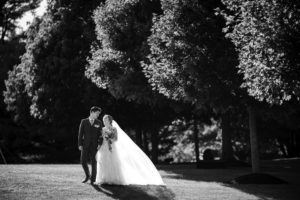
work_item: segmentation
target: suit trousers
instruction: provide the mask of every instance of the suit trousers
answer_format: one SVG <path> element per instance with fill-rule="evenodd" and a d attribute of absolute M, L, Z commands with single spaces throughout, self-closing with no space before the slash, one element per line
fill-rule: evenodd
<path fill-rule="evenodd" d="M 92 146 L 88 147 L 83 147 L 82 151 L 81 152 L 81 156 L 80 158 L 82 166 L 86 176 L 90 178 L 92 182 L 94 182 L 96 177 L 96 160 L 97 146 L 94 147 Z M 92 172 L 90 177 L 89 167 L 88 169 L 88 163 L 89 159 L 91 163 L 91 170 Z"/>

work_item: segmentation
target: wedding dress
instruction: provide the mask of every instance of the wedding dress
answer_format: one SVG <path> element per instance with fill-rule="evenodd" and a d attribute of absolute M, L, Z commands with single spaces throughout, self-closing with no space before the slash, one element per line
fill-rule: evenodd
<path fill-rule="evenodd" d="M 104 139 L 102 146 L 98 151 L 96 156 L 97 162 L 97 170 L 96 183 L 99 184 L 107 183 L 105 184 L 128 185 L 132 184 L 141 185 L 165 185 L 159 173 L 152 162 L 147 156 L 130 138 L 119 126 L 114 120 L 111 125 L 116 128 L 117 132 L 117 140 L 111 144 L 112 149 L 110 152 L 108 141 Z"/>

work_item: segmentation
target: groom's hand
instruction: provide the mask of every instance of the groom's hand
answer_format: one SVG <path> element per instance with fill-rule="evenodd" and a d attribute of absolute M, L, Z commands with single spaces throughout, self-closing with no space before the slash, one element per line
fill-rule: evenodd
<path fill-rule="evenodd" d="M 79 150 L 82 151 L 83 147 L 81 146 L 79 146 Z"/>

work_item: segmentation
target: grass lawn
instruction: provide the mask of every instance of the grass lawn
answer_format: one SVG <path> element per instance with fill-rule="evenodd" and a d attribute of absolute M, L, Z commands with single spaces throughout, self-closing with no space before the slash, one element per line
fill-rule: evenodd
<path fill-rule="evenodd" d="M 300 199 L 300 160 L 284 161 L 280 161 L 264 162 L 264 171 L 283 179 L 289 182 L 289 184 L 275 185 L 246 185 L 224 184 L 223 182 L 245 174 L 250 172 L 250 168 L 212 169 L 195 169 L 193 165 L 168 165 L 158 166 L 160 172 L 167 186 L 110 186 L 106 185 L 94 187 L 88 184 L 83 184 L 80 182 L 83 177 L 83 172 L 80 164 L 64 165 L 53 165 L 49 164 L 45 165 L 40 164 L 20 165 L 0 165 L 0 199 L 14 199 L 18 200 L 23 199 L 93 199 L 110 200 L 114 199 L 129 200 L 158 200 L 163 199 L 170 200 L 174 199 L 183 200 L 202 200 L 211 199 L 232 200 L 243 199 L 247 200 L 262 199 L 273 200 L 282 199 L 287 200 Z"/>

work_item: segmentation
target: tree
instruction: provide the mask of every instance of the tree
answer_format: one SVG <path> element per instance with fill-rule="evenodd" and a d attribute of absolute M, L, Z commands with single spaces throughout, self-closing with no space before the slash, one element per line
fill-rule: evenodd
<path fill-rule="evenodd" d="M 3 96 L 1 96 L 0 101 L 0 127 L 1 131 L 0 136 L 0 147 L 2 150 L 4 155 L 7 159 L 7 162 L 10 163 L 18 161 L 18 158 L 13 150 L 19 149 L 27 145 L 27 141 L 24 141 L 24 138 L 26 138 L 26 132 L 22 131 L 22 127 L 17 124 L 12 120 L 10 114 L 6 110 L 6 105 L 3 100 Z M 0 91 L 4 91 L 5 87 L 4 81 L 8 76 L 7 72 L 12 69 L 14 65 L 18 64 L 20 61 L 19 57 L 23 54 L 25 50 L 25 46 L 22 40 L 22 35 L 14 38 L 10 38 L 10 40 L 5 41 L 5 43 L 0 45 L 0 61 L 1 65 L 0 72 L 0 81 L 1 79 L 0 87 Z"/>
<path fill-rule="evenodd" d="M 22 17 L 23 13 L 29 12 L 39 6 L 40 0 L 36 1 L 25 1 L 5 0 L 0 1 L 0 61 L 1 65 L 0 74 L 0 92 L 4 91 L 5 87 L 4 80 L 7 79 L 9 69 L 12 70 L 13 66 L 20 62 L 20 56 L 24 53 L 25 49 L 25 44 L 23 41 L 24 37 L 23 33 L 16 35 L 15 31 L 17 24 L 17 19 Z M 23 127 L 13 121 L 8 113 L 5 108 L 6 106 L 3 100 L 3 96 L 1 94 L 0 111 L 0 124 L 1 128 L 0 141 L 0 149 L 2 146 L 3 154 L 10 155 L 6 158 L 8 163 L 15 162 L 19 161 L 16 152 L 13 150 L 18 150 L 22 148 L 27 145 L 28 141 L 25 140 L 27 133 L 23 131 Z"/>
<path fill-rule="evenodd" d="M 234 43 L 239 54 L 239 63 L 238 68 L 244 79 L 243 87 L 247 88 L 248 93 L 260 101 L 264 100 L 271 104 L 281 104 L 294 98 L 299 100 L 300 92 L 300 60 L 299 55 L 300 39 L 299 41 L 300 33 L 300 2 L 296 0 L 292 0 L 250 1 L 222 0 L 228 10 L 223 12 L 228 25 L 224 29 L 228 38 Z"/>
<path fill-rule="evenodd" d="M 38 19 L 30 28 L 27 33 L 26 51 L 21 59 L 21 63 L 15 67 L 9 74 L 8 80 L 6 81 L 5 102 L 9 110 L 21 121 L 28 125 L 27 120 L 38 119 L 39 123 L 35 124 L 31 124 L 35 134 L 44 136 L 39 138 L 40 142 L 52 147 L 52 151 L 57 151 L 61 153 L 52 153 L 56 162 L 61 158 L 63 162 L 77 160 L 76 151 L 77 148 L 76 141 L 78 125 L 80 118 L 85 117 L 88 113 L 89 108 L 93 105 L 100 105 L 105 107 L 112 98 L 107 92 L 99 90 L 84 76 L 84 67 L 87 63 L 86 58 L 89 54 L 90 46 L 91 42 L 95 39 L 93 22 L 90 16 L 92 12 L 100 2 L 91 1 L 88 3 L 85 1 L 53 1 L 49 3 L 47 12 L 42 19 Z M 65 154 L 69 156 L 66 160 Z"/>
<path fill-rule="evenodd" d="M 94 19 L 96 26 L 97 40 L 92 47 L 91 53 L 92 55 L 89 59 L 89 64 L 86 69 L 86 76 L 100 88 L 106 89 L 117 99 L 124 99 L 137 105 L 135 109 L 141 111 L 130 120 L 134 120 L 137 132 L 137 138 L 141 138 L 141 132 L 151 132 L 152 158 L 153 163 L 158 161 L 158 134 L 160 127 L 173 118 L 174 114 L 172 107 L 168 104 L 175 104 L 175 102 L 170 101 L 162 95 L 152 90 L 142 70 L 141 63 L 149 52 L 149 47 L 147 44 L 147 38 L 150 34 L 153 13 L 160 13 L 160 5 L 158 0 L 153 1 L 149 0 L 122 1 L 114 0 L 108 0 L 105 4 L 101 4 L 94 12 Z"/>
<path fill-rule="evenodd" d="M 299 99 L 299 79 L 300 75 L 299 60 L 299 32 L 300 28 L 299 1 L 294 0 L 284 1 L 280 0 L 264 1 L 256 0 L 252 1 L 221 0 L 227 6 L 223 11 L 223 16 L 225 17 L 227 26 L 223 29 L 229 39 L 230 38 L 235 45 L 239 56 L 239 71 L 243 76 L 244 80 L 242 86 L 246 88 L 249 94 L 259 101 L 265 101 L 271 104 L 281 104 L 285 101 L 289 101 L 292 99 Z M 259 157 L 256 139 L 255 106 L 249 104 L 249 114 L 251 139 L 252 157 L 253 172 L 259 172 Z"/>
<path fill-rule="evenodd" d="M 20 42 L 21 37 L 17 37 L 13 39 L 0 46 L 0 64 L 1 62 L 0 77 L 1 82 L 0 85 L 0 91 L 4 91 L 5 87 L 4 81 L 7 77 L 8 76 L 7 72 L 12 69 L 14 65 L 18 64 L 20 61 L 19 57 L 24 53 L 25 49 L 25 44 L 22 42 Z M 0 112 L 2 116 L 2 113 L 4 118 L 5 109 L 5 105 L 3 101 L 1 101 L 0 104 Z"/>
<path fill-rule="evenodd" d="M 282 157 L 294 157 L 299 156 L 300 152 L 299 150 L 300 146 L 300 141 L 299 143 L 300 136 L 299 132 L 300 128 L 299 122 L 300 112 L 298 102 L 286 102 L 281 105 L 274 105 L 270 108 L 266 109 L 263 109 L 258 112 L 259 118 L 258 123 L 258 127 L 259 131 L 262 136 L 260 138 L 262 142 L 269 143 L 269 146 L 273 144 L 278 147 L 277 151 L 282 153 Z M 266 145 L 260 147 L 265 149 Z M 262 150 L 259 152 L 263 152 L 267 156 L 265 152 Z M 276 152 L 276 149 L 272 150 Z"/>
<path fill-rule="evenodd" d="M 0 27 L 1 33 L 0 40 L 2 44 L 3 44 L 6 38 L 6 37 L 10 37 L 14 35 L 15 29 L 17 27 L 16 22 L 17 19 L 21 18 L 23 14 L 29 11 L 33 10 L 38 7 L 41 1 L 42 0 L 2 0 L 0 3 L 0 10 L 1 8 L 0 17 Z"/>
<path fill-rule="evenodd" d="M 220 1 L 205 1 L 187 0 L 179 1 L 161 0 L 163 14 L 154 17 L 153 22 L 152 33 L 148 39 L 148 43 L 151 51 L 147 59 L 143 64 L 144 72 L 153 88 L 171 99 L 180 100 L 191 103 L 194 107 L 194 111 L 201 110 L 212 110 L 222 118 L 224 148 L 223 149 L 224 160 L 228 160 L 232 159 L 232 146 L 229 131 L 230 121 L 230 114 L 239 103 L 243 93 L 239 88 L 241 79 L 237 72 L 235 67 L 237 63 L 236 55 L 233 44 L 226 38 L 222 32 L 224 21 L 221 17 L 215 15 L 215 8 L 220 5 Z M 227 141 L 228 145 L 225 145 Z"/>
<path fill-rule="evenodd" d="M 151 87 L 147 85 L 147 80 L 142 73 L 139 61 L 143 60 L 149 50 L 146 43 L 147 35 L 149 35 L 151 25 L 152 13 L 158 12 L 159 8 L 156 1 L 153 3 L 149 1 L 135 1 L 123 2 L 114 0 L 110 0 L 100 6 L 94 13 L 94 18 L 96 26 L 96 33 L 98 37 L 98 43 L 93 46 L 91 51 L 92 56 L 89 60 L 89 65 L 86 71 L 86 76 L 92 80 L 99 88 L 108 89 L 110 93 L 117 97 L 123 97 L 129 101 L 135 101 L 138 103 L 144 103 L 153 104 L 157 103 L 152 99 L 156 94 L 151 91 Z"/>
<path fill-rule="evenodd" d="M 168 160 L 176 163 L 181 162 L 188 162 L 195 161 L 197 164 L 197 158 L 199 158 L 196 154 L 198 149 L 199 153 L 203 153 L 202 154 L 205 158 L 204 153 L 206 149 L 210 149 L 215 151 L 219 151 L 221 146 L 221 141 L 219 133 L 219 126 L 217 121 L 211 120 L 196 119 L 197 124 L 196 129 L 197 127 L 198 146 L 200 147 L 196 148 L 197 144 L 195 141 L 195 120 L 190 117 L 189 115 L 190 119 L 185 117 L 178 119 L 174 120 L 171 124 L 165 127 L 165 132 L 170 132 L 174 133 L 169 135 L 170 140 L 177 144 L 172 146 L 167 155 Z"/>

